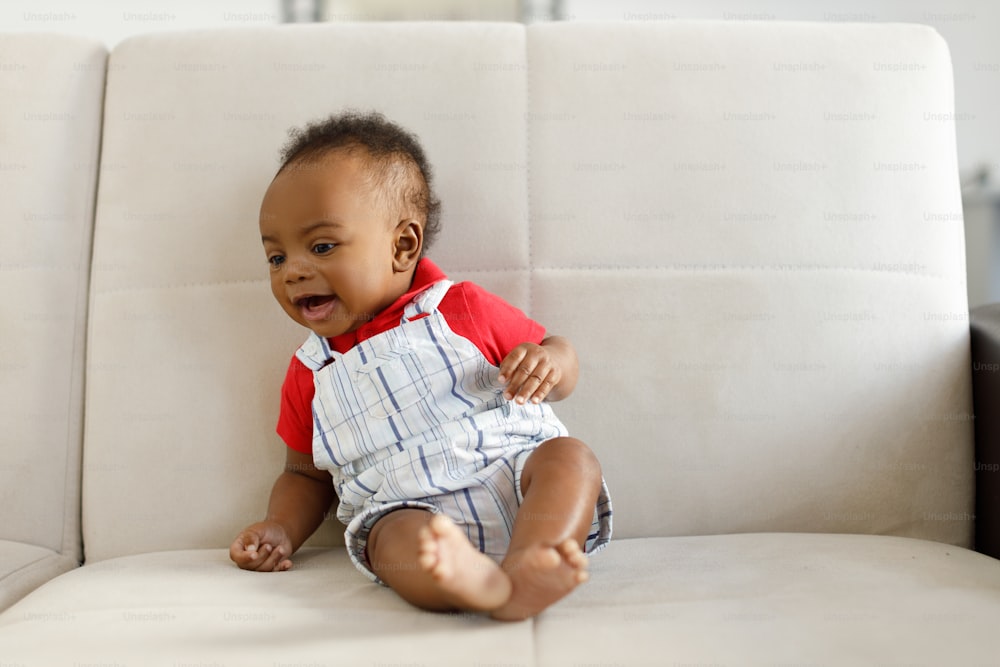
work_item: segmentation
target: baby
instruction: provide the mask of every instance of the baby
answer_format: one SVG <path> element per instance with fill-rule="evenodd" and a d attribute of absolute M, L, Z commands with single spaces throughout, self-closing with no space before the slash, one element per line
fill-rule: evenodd
<path fill-rule="evenodd" d="M 283 163 L 263 197 L 259 223 L 274 296 L 289 316 L 312 332 L 291 361 L 283 386 L 278 432 L 287 445 L 286 466 L 272 488 L 266 519 L 245 528 L 230 546 L 231 559 L 241 568 L 259 571 L 287 571 L 293 554 L 315 530 L 336 499 L 350 557 L 360 571 L 424 610 L 484 612 L 501 621 L 534 617 L 588 578 L 586 553 L 605 547 L 611 536 L 611 504 L 598 460 L 584 443 L 571 437 L 545 401 L 562 399 L 572 393 L 579 373 L 575 351 L 566 338 L 546 335 L 544 328 L 504 301 L 469 282 L 454 284 L 424 254 L 438 230 L 440 205 L 433 193 L 430 167 L 416 138 L 380 115 L 349 112 L 294 132 L 283 154 Z"/>

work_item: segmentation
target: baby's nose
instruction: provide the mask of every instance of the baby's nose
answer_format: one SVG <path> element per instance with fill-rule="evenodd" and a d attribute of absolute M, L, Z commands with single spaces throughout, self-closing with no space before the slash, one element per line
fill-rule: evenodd
<path fill-rule="evenodd" d="M 286 280 L 291 281 L 300 281 L 308 278 L 312 276 L 314 272 L 314 267 L 311 261 L 303 258 L 290 258 L 287 260 L 286 275 Z"/>

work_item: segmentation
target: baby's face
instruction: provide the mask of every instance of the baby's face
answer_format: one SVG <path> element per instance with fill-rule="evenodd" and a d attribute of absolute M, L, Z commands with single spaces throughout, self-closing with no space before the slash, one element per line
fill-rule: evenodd
<path fill-rule="evenodd" d="M 317 161 L 291 165 L 274 178 L 262 201 L 259 224 L 270 273 L 272 292 L 279 303 L 292 319 L 322 336 L 331 337 L 353 330 L 393 303 L 401 294 L 398 280 L 394 280 L 393 262 L 396 220 L 378 202 L 368 183 L 364 157 L 337 151 Z"/>

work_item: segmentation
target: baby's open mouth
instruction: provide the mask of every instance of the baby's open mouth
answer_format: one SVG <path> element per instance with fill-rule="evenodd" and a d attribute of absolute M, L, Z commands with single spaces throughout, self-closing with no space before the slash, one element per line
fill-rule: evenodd
<path fill-rule="evenodd" d="M 311 321 L 320 321 L 329 319 L 337 302 L 337 297 L 334 295 L 314 295 L 297 299 L 295 303 L 300 309 L 305 319 Z"/>

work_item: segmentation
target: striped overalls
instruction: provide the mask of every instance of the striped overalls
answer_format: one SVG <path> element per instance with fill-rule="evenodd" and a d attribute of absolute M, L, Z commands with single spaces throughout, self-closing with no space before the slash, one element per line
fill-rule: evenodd
<path fill-rule="evenodd" d="M 499 562 L 505 554 L 520 497 L 520 476 L 526 458 L 543 441 L 568 434 L 547 403 L 518 405 L 503 398 L 497 370 L 471 341 L 452 332 L 437 306 L 453 282 L 443 279 L 424 290 L 406 307 L 399 326 L 365 340 L 343 355 L 331 349 L 324 338 L 314 333 L 295 354 L 314 374 L 316 392 L 313 401 L 313 456 L 316 467 L 330 471 L 339 498 L 338 519 L 347 525 L 345 537 L 351 560 L 373 581 L 381 581 L 369 567 L 365 555 L 368 532 L 378 519 L 391 511 L 408 507 L 444 513 L 459 526 L 479 550 Z M 611 535 L 611 503 L 604 483 L 585 550 L 590 553 L 606 545 Z"/>

